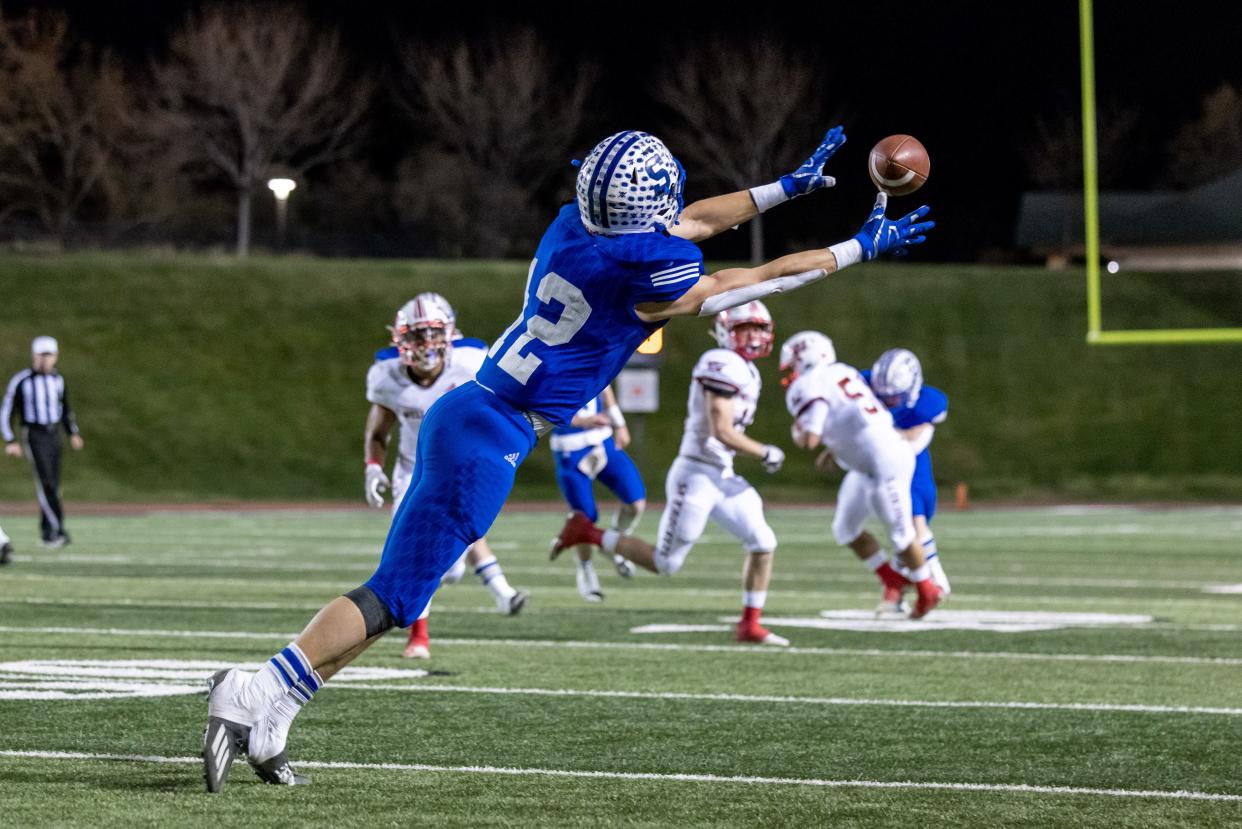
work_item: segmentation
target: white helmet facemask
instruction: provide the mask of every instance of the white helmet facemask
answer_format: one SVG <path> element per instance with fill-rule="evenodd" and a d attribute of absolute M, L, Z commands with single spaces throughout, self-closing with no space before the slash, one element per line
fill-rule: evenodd
<path fill-rule="evenodd" d="M 593 233 L 612 236 L 666 229 L 675 225 L 684 205 L 683 196 L 685 173 L 681 164 L 658 138 L 642 131 L 623 131 L 607 138 L 596 146 L 579 168 L 576 190 L 579 213 L 584 226 Z"/>

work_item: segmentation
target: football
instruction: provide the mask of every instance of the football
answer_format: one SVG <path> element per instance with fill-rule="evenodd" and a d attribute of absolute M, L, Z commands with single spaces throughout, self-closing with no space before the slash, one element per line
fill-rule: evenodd
<path fill-rule="evenodd" d="M 890 195 L 901 196 L 915 192 L 926 182 L 930 171 L 930 158 L 922 143 L 910 135 L 899 134 L 884 138 L 871 149 L 868 164 L 868 172 L 876 187 Z"/>

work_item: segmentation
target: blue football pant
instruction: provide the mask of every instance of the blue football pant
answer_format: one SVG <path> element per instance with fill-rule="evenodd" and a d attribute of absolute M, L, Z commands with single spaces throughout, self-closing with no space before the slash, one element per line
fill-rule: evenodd
<path fill-rule="evenodd" d="M 602 445 L 606 454 L 606 464 L 593 480 L 578 468 L 579 461 L 593 449 L 589 448 L 569 453 L 557 452 L 557 481 L 567 503 L 572 510 L 583 512 L 593 522 L 598 521 L 598 508 L 593 489 L 595 479 L 604 485 L 623 503 L 629 504 L 646 498 L 646 491 L 639 473 L 631 458 L 609 438 Z"/>
<path fill-rule="evenodd" d="M 406 627 L 416 620 L 431 598 L 445 574 L 473 542 L 484 536 L 501 510 L 513 486 L 516 470 L 536 444 L 536 434 L 524 415 L 472 381 L 447 393 L 430 408 L 421 425 L 417 446 L 414 475 L 388 533 L 380 563 L 366 584 L 389 609 L 398 627 Z"/>

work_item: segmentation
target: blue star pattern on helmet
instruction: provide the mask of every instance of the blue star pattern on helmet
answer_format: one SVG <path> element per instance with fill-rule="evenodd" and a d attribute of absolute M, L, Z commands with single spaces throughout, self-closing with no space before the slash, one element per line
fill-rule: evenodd
<path fill-rule="evenodd" d="M 880 192 L 872 211 L 860 232 L 852 237 L 860 243 L 862 250 L 862 261 L 866 262 L 890 251 L 899 256 L 906 255 L 908 247 L 920 244 L 926 241 L 925 233 L 935 227 L 935 221 L 919 222 L 930 212 L 930 207 L 925 204 L 895 222 L 885 218 L 887 194 Z"/>
<path fill-rule="evenodd" d="M 820 144 L 808 159 L 792 173 L 782 176 L 779 180 L 783 190 L 789 198 L 805 195 L 818 189 L 835 186 L 836 181 L 834 177 L 823 175 L 823 168 L 826 162 L 847 140 L 842 126 L 835 126 L 827 132 Z"/>

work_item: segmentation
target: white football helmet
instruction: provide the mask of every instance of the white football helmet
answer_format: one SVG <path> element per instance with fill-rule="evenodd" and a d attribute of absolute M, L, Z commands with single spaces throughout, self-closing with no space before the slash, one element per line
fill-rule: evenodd
<path fill-rule="evenodd" d="M 594 234 L 617 235 L 652 231 L 658 225 L 668 229 L 675 224 L 683 206 L 684 169 L 660 139 L 645 132 L 629 130 L 610 136 L 596 146 L 579 168 L 576 187 L 578 208 L 583 225 Z"/>
<path fill-rule="evenodd" d="M 774 324 L 771 314 L 762 302 L 755 300 L 748 303 L 719 312 L 715 317 L 713 333 L 719 347 L 734 351 L 744 358 L 751 361 L 768 356 L 771 352 L 774 340 Z M 741 326 L 749 326 L 743 330 L 739 330 Z"/>
<path fill-rule="evenodd" d="M 446 364 L 451 356 L 452 341 L 460 336 L 456 334 L 455 314 L 450 304 L 440 294 L 426 291 L 416 296 L 398 310 L 391 330 L 393 343 L 397 346 L 403 364 L 417 371 L 427 373 L 435 371 L 442 363 Z"/>
<path fill-rule="evenodd" d="M 830 364 L 837 361 L 835 348 L 831 339 L 822 333 L 814 331 L 803 331 L 791 336 L 782 346 L 780 353 L 780 370 L 783 376 L 781 385 L 788 386 L 800 375 L 822 364 Z"/>
<path fill-rule="evenodd" d="M 896 348 L 885 351 L 873 365 L 870 383 L 875 394 L 890 410 L 915 405 L 919 397 L 923 383 L 921 365 L 916 355 L 907 349 Z"/>

